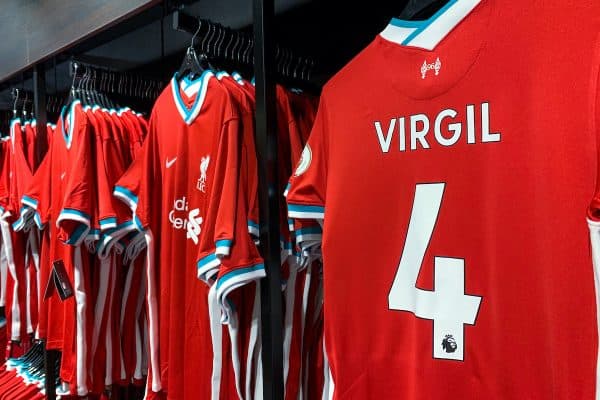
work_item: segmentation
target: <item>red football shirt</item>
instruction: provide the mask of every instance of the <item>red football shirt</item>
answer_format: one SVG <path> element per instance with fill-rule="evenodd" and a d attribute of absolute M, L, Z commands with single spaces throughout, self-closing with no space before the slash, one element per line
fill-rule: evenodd
<path fill-rule="evenodd" d="M 325 342 L 337 399 L 396 398 L 419 399 L 596 399 L 597 330 L 593 272 L 585 216 L 598 177 L 597 132 L 591 129 L 597 74 L 591 81 L 592 70 L 600 61 L 594 54 L 600 29 L 600 2 L 551 2 L 541 7 L 532 4 L 466 0 L 452 1 L 429 20 L 421 22 L 395 20 L 325 86 L 313 130 L 293 178 L 288 198 L 290 216 L 297 218 L 324 218 L 323 238 Z"/>
<path fill-rule="evenodd" d="M 231 289 L 264 275 L 263 266 L 247 228 L 246 215 L 239 213 L 246 205 L 239 190 L 241 135 L 239 115 L 226 89 L 207 71 L 194 83 L 195 87 L 186 93 L 174 78 L 157 100 L 149 122 L 149 131 L 140 155 L 116 185 L 115 195 L 127 202 L 134 212 L 134 220 L 139 230 L 145 232 L 148 243 L 148 294 L 150 330 L 150 365 L 149 388 L 155 392 L 167 389 L 169 398 L 210 398 L 213 360 L 211 332 L 207 302 L 209 287 L 196 277 L 209 281 L 217 277 L 215 287 L 224 300 Z"/>
<path fill-rule="evenodd" d="M 47 315 L 40 315 L 40 336 L 46 338 L 48 349 L 59 349 L 63 351 L 60 376 L 62 380 L 70 384 L 74 393 L 81 395 L 87 394 L 87 348 L 88 324 L 86 319 L 81 319 L 89 313 L 85 299 L 87 282 L 86 277 L 88 258 L 82 254 L 81 244 L 90 227 L 92 211 L 94 207 L 95 182 L 93 178 L 91 166 L 96 161 L 90 156 L 91 132 L 85 112 L 80 103 L 76 101 L 62 113 L 52 145 L 44 160 L 24 194 L 21 201 L 25 208 L 21 214 L 26 221 L 31 214 L 39 227 L 47 224 L 49 242 L 47 252 L 48 256 L 43 258 L 41 264 L 41 284 L 45 289 L 54 261 L 63 260 L 67 273 L 76 293 L 74 297 L 61 301 L 55 291 L 51 298 L 45 300 L 41 311 Z"/>

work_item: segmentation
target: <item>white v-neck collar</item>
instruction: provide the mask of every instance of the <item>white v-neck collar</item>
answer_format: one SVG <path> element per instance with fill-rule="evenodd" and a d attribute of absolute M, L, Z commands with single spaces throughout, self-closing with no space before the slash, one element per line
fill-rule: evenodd
<path fill-rule="evenodd" d="M 177 109 L 185 123 L 189 125 L 193 122 L 200 112 L 206 96 L 210 78 L 214 76 L 213 72 L 210 70 L 205 70 L 197 80 L 191 81 L 186 81 L 187 86 L 185 90 L 186 95 L 190 94 L 197 93 L 192 107 L 188 109 L 187 106 L 181 96 L 179 83 L 174 75 L 171 82 L 173 98 Z"/>
<path fill-rule="evenodd" d="M 75 121 L 75 109 L 76 105 L 80 104 L 80 100 L 74 100 L 71 104 L 69 108 L 64 106 L 60 116 L 61 122 L 61 128 L 64 140 L 67 148 L 70 149 L 72 144 L 73 136 Z M 68 130 L 65 130 L 64 124 L 67 123 L 68 125 Z M 67 112 L 67 115 L 64 113 Z"/>
<path fill-rule="evenodd" d="M 379 34 L 386 40 L 405 46 L 421 48 L 427 50 L 433 50 L 464 18 L 483 0 L 451 0 L 430 18 L 422 21 L 410 21 L 393 18 L 385 29 Z"/>

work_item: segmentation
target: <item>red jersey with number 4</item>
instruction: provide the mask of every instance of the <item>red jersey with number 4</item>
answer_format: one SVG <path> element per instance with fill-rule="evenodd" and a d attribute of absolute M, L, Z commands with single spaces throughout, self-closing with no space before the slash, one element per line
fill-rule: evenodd
<path fill-rule="evenodd" d="M 600 4 L 596 1 L 554 1 L 537 4 L 480 0 L 451 1 L 430 19 L 422 22 L 393 20 L 377 38 L 325 86 L 313 131 L 292 179 L 288 199 L 291 218 L 324 218 L 323 236 L 325 345 L 334 383 L 333 399 L 595 399 L 596 383 L 597 331 L 593 273 L 586 214 L 597 183 L 597 132 L 592 127 L 599 61 Z"/>

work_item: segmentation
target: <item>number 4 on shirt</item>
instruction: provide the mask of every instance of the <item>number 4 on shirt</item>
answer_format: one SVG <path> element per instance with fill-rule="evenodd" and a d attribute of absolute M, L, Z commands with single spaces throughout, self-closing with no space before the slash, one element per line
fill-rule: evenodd
<path fill-rule="evenodd" d="M 389 309 L 407 311 L 420 318 L 433 320 L 433 358 L 464 361 L 464 324 L 474 325 L 480 307 L 481 297 L 465 294 L 465 262 L 462 258 L 434 257 L 434 291 L 426 290 L 416 287 L 418 275 L 437 220 L 445 187 L 444 183 L 416 184 L 415 196 L 404 247 L 397 271 L 388 298 Z"/>

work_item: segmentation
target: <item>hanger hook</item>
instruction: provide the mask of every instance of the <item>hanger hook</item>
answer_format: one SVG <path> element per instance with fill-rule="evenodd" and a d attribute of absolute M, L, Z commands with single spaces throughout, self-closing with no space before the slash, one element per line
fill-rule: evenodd
<path fill-rule="evenodd" d="M 71 88 L 71 93 L 74 98 L 75 96 L 75 82 L 77 75 L 77 71 L 79 67 L 79 66 L 77 62 L 73 62 L 73 76 Z"/>
<path fill-rule="evenodd" d="M 17 116 L 17 105 L 19 97 L 19 89 L 17 88 L 14 89 L 16 95 L 13 107 L 13 118 L 16 118 Z"/>
<path fill-rule="evenodd" d="M 195 48 L 195 40 L 198 35 L 200 31 L 202 26 L 202 21 L 198 17 L 197 22 L 198 20 L 198 26 L 196 31 L 193 35 L 191 41 L 190 48 L 193 49 Z"/>

